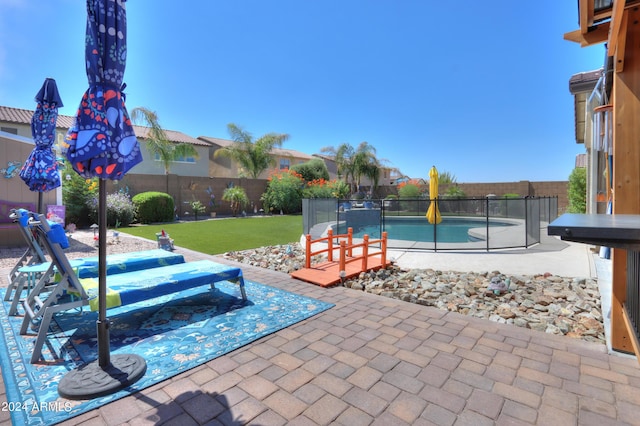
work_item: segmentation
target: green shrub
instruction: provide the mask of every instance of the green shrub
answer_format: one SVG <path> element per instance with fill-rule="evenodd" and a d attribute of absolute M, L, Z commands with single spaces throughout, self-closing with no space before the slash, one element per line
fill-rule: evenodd
<path fill-rule="evenodd" d="M 121 192 L 116 192 L 118 193 L 107 194 L 106 201 L 107 225 L 109 227 L 127 226 L 134 221 L 135 215 L 135 207 L 128 194 Z M 98 198 L 94 197 L 89 203 L 90 209 L 90 218 L 95 223 L 99 223 L 98 212 Z"/>
<path fill-rule="evenodd" d="M 201 215 L 205 213 L 206 209 L 206 208 L 199 200 L 195 200 L 190 203 L 192 210 L 194 214 L 194 219 L 198 221 L 198 215 Z"/>
<path fill-rule="evenodd" d="M 244 188 L 233 186 L 235 187 L 226 188 L 223 193 L 222 200 L 230 202 L 230 206 L 234 217 L 236 217 L 240 209 L 250 203 L 248 197 Z"/>
<path fill-rule="evenodd" d="M 405 199 L 409 199 L 420 198 L 421 194 L 421 190 L 419 186 L 412 183 L 407 183 L 407 184 L 400 186 L 398 190 L 399 198 Z"/>
<path fill-rule="evenodd" d="M 349 187 L 345 182 L 338 180 L 329 181 L 324 179 L 319 179 L 308 182 L 302 192 L 302 198 L 306 198 L 310 199 L 317 198 L 336 198 L 340 199 L 348 197 L 349 193 Z"/>
<path fill-rule="evenodd" d="M 142 223 L 165 222 L 170 222 L 174 220 L 175 216 L 175 207 L 173 198 L 169 194 L 151 191 L 152 192 L 145 192 L 135 195 L 132 200 L 136 210 L 136 214 L 138 221 Z"/>
<path fill-rule="evenodd" d="M 443 198 L 465 198 L 466 196 L 465 192 L 457 185 L 454 185 L 449 187 L 443 195 Z"/>
<path fill-rule="evenodd" d="M 326 165 L 323 160 L 319 158 L 315 158 L 303 163 L 293 165 L 290 169 L 300 175 L 305 181 L 309 182 L 321 179 L 327 180 L 331 179 Z"/>
<path fill-rule="evenodd" d="M 569 203 L 568 210 L 569 213 L 586 213 L 586 168 L 580 167 L 576 167 L 569 176 L 568 193 L 568 199 Z"/>
<path fill-rule="evenodd" d="M 98 194 L 98 182 L 96 178 L 92 179 L 87 179 L 77 174 L 67 161 L 64 168 L 61 172 L 63 203 L 66 207 L 65 216 L 65 220 L 66 224 L 73 223 L 79 228 L 90 226 L 90 202 Z"/>
<path fill-rule="evenodd" d="M 302 209 L 302 190 L 305 184 L 304 179 L 294 171 L 288 171 L 274 174 L 270 177 L 266 191 L 262 194 L 261 199 L 264 205 L 265 211 L 272 212 L 278 212 L 281 210 L 285 213 L 299 213 Z"/>

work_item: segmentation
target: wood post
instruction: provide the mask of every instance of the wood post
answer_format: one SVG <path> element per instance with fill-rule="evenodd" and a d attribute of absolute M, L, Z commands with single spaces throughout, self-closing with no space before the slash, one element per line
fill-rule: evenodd
<path fill-rule="evenodd" d="M 625 37 L 626 48 L 624 57 L 616 57 L 614 62 L 624 62 L 624 69 L 620 72 L 613 72 L 613 183 L 613 214 L 640 214 L 640 145 L 640 119 L 640 57 L 639 50 L 634 46 L 640 46 L 640 12 L 635 8 L 626 10 L 629 14 L 626 34 L 620 34 L 620 37 Z M 627 271 L 627 258 L 625 250 L 613 249 L 612 260 L 612 286 L 611 339 L 613 350 L 634 353 L 631 338 L 632 331 L 628 329 L 625 323 L 623 310 L 626 299 Z"/>
<path fill-rule="evenodd" d="M 311 235 L 307 233 L 306 238 L 306 243 L 305 264 L 305 268 L 310 268 L 311 264 Z"/>

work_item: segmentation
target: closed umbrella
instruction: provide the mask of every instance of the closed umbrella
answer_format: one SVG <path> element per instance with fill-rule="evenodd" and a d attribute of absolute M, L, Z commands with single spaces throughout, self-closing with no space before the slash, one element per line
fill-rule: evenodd
<path fill-rule="evenodd" d="M 31 120 L 32 137 L 36 145 L 25 162 L 19 174 L 31 191 L 38 191 L 38 204 L 37 211 L 43 214 L 43 193 L 59 187 L 61 183 L 58 168 L 57 161 L 52 149 L 55 139 L 58 108 L 63 106 L 55 80 L 47 77 L 35 98 L 37 105 Z"/>
<path fill-rule="evenodd" d="M 434 165 L 429 171 L 430 183 L 429 181 L 430 197 L 431 201 L 428 209 L 426 215 L 427 220 L 432 224 L 439 224 L 442 220 L 437 203 L 438 193 L 438 171 Z"/>
<path fill-rule="evenodd" d="M 99 177 L 98 215 L 99 219 L 99 303 L 97 327 L 98 347 L 98 360 L 72 371 L 63 377 L 58 386 L 59 395 L 71 399 L 88 399 L 112 393 L 130 385 L 143 376 L 146 370 L 146 363 L 140 356 L 125 354 L 110 355 L 109 340 L 109 322 L 106 316 L 106 179 L 119 180 L 133 167 L 142 161 L 140 150 L 125 104 L 123 78 L 126 60 L 126 17 L 125 0 L 87 0 L 87 21 L 85 41 L 86 70 L 89 87 L 82 97 L 74 125 L 68 131 L 66 157 L 75 171 L 86 178 Z"/>

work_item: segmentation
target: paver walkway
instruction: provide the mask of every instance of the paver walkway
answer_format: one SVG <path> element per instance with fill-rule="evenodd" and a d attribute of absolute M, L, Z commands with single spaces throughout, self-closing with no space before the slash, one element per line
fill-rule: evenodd
<path fill-rule="evenodd" d="M 63 423 L 67 425 L 155 425 L 159 424 L 176 425 L 308 425 L 317 424 L 374 425 L 609 425 L 640 424 L 640 366 L 635 358 L 607 354 L 605 346 L 500 324 L 377 296 L 342 287 L 324 288 L 297 281 L 282 273 L 241 265 L 245 278 L 337 304 L 334 308 L 140 392 Z M 9 424 L 8 412 L 0 412 L 0 424 Z M 7 400 L 2 385 L 0 401 Z M 215 257 L 218 262 L 238 265 Z"/>

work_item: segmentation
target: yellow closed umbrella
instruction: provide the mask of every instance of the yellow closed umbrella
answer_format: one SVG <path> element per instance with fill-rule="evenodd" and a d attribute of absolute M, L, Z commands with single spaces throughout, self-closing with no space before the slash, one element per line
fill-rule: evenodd
<path fill-rule="evenodd" d="M 428 209 L 426 215 L 427 220 L 432 224 L 439 224 L 442 220 L 441 215 L 438 208 L 436 199 L 438 198 L 438 171 L 434 165 L 429 171 L 430 183 L 429 181 L 430 197 L 431 201 Z"/>

